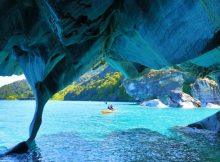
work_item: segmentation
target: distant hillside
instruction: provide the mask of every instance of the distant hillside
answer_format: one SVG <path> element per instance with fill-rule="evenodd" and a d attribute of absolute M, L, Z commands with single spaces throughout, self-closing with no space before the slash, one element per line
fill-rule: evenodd
<path fill-rule="evenodd" d="M 30 86 L 26 80 L 20 80 L 22 81 L 17 81 L 7 85 L 0 87 L 0 99 L 12 100 L 21 99 L 34 99 L 34 97 Z"/>
<path fill-rule="evenodd" d="M 79 100 L 82 98 L 85 100 L 100 101 L 98 100 L 107 101 L 134 101 L 126 92 L 122 84 L 123 77 L 121 76 L 123 75 L 118 72 L 114 71 L 110 66 L 103 66 L 96 70 L 85 74 L 86 75 L 83 75 L 80 82 L 76 82 L 69 86 L 69 92 L 65 95 L 64 100 Z"/>
<path fill-rule="evenodd" d="M 104 65 L 95 70 L 92 70 L 86 73 L 77 80 L 67 87 L 61 91 L 55 94 L 51 99 L 54 100 L 80 100 L 101 101 L 134 101 L 125 91 L 124 87 L 122 85 L 123 76 L 118 72 L 117 72 L 112 68 L 110 66 Z M 0 99 L 16 100 L 17 99 L 34 99 L 31 89 L 29 85 L 26 80 L 21 80 L 23 81 L 19 81 L 0 87 Z"/>

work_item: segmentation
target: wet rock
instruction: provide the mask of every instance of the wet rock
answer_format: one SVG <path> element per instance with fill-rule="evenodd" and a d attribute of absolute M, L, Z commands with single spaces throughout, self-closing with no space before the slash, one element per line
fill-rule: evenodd
<path fill-rule="evenodd" d="M 29 148 L 27 142 L 23 141 L 25 142 L 22 142 L 18 144 L 6 153 L 6 155 L 15 154 L 22 154 L 27 152 Z"/>
<path fill-rule="evenodd" d="M 219 104 L 207 103 L 206 106 L 206 108 L 220 108 L 220 105 Z"/>
<path fill-rule="evenodd" d="M 152 107 L 160 108 L 164 108 L 168 107 L 168 106 L 164 104 L 158 99 L 153 99 L 155 100 L 144 101 L 140 104 L 141 106 Z"/>
<path fill-rule="evenodd" d="M 194 123 L 195 124 L 189 124 L 188 127 L 190 127 L 200 129 L 204 129 L 202 125 Z"/>
<path fill-rule="evenodd" d="M 196 127 L 200 125 L 202 129 L 207 129 L 213 131 L 217 133 L 218 132 L 220 132 L 220 112 L 218 112 L 202 120 L 195 123 L 193 123 L 188 126 L 198 128 Z"/>
<path fill-rule="evenodd" d="M 202 161 L 205 157 L 201 156 L 201 149 L 192 144 L 185 141 L 181 141 L 168 137 L 157 132 L 152 131 L 147 129 L 132 129 L 128 130 L 124 130 L 115 132 L 107 135 L 105 139 L 99 140 L 86 140 L 83 138 L 72 132 L 49 135 L 40 137 L 37 142 L 38 144 L 36 148 L 31 149 L 28 153 L 20 155 L 6 156 L 0 159 L 0 161 L 31 161 L 29 162 L 42 161 L 104 161 L 108 162 L 113 161 L 127 162 L 140 161 L 150 161 L 154 162 L 161 161 Z M 202 144 L 203 147 L 208 145 Z"/>
<path fill-rule="evenodd" d="M 0 3 L 1 24 L 0 29 L 0 75 L 4 76 L 24 73 L 35 95 L 37 101 L 42 107 L 52 95 L 64 88 L 98 63 L 105 59 L 115 68 L 121 71 L 125 76 L 132 77 L 136 77 L 142 75 L 145 69 L 150 68 L 157 69 L 183 63 L 188 62 L 199 69 L 204 68 L 215 67 L 212 71 L 208 71 L 208 74 L 212 72 L 216 79 L 220 80 L 219 58 L 220 18 L 220 5 L 218 0 L 206 1 L 172 1 L 156 0 L 158 1 L 134 0 L 125 1 L 111 0 L 64 1 L 58 0 L 54 1 L 50 0 L 38 1 L 27 0 L 23 1 L 3 0 Z M 166 80 L 162 80 L 162 84 L 166 84 Z M 35 117 L 40 118 L 39 114 L 36 113 Z"/>

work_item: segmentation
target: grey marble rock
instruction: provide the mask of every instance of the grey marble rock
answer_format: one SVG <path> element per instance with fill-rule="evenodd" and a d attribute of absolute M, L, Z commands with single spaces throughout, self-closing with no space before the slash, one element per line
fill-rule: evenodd
<path fill-rule="evenodd" d="M 207 78 L 202 78 L 204 79 L 197 79 L 196 82 L 191 85 L 191 93 L 193 97 L 201 101 L 204 106 L 208 105 L 207 104 L 207 103 L 220 104 L 220 90 L 218 84 L 214 81 Z"/>

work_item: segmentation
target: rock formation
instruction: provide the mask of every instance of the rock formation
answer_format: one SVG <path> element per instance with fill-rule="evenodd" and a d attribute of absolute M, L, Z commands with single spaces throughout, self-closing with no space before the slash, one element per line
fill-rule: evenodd
<path fill-rule="evenodd" d="M 169 94 L 167 100 L 168 98 L 168 105 L 172 107 L 181 107 L 186 108 L 201 107 L 201 102 L 196 100 L 189 95 L 183 92 L 175 90 L 176 91 L 172 90 Z"/>
<path fill-rule="evenodd" d="M 216 104 L 220 104 L 220 89 L 217 83 L 212 80 L 208 79 L 209 78 L 205 78 L 203 79 L 197 79 L 196 82 L 191 85 L 191 93 L 193 97 L 201 101 L 203 105 L 204 106 L 205 106 L 209 103 Z"/>
<path fill-rule="evenodd" d="M 201 107 L 199 106 L 206 107 L 219 107 L 220 101 L 220 89 L 218 85 L 214 80 L 207 78 L 198 78 L 190 73 L 183 72 L 172 68 L 169 69 L 151 70 L 145 73 L 142 77 L 135 79 L 125 79 L 123 82 L 124 87 L 125 87 L 128 94 L 137 100 L 141 102 L 151 100 L 158 99 L 162 102 L 169 107 Z"/>
<path fill-rule="evenodd" d="M 126 89 L 126 92 L 131 96 L 135 98 L 140 101 L 145 101 L 151 99 L 161 99 L 168 95 L 168 93 L 172 90 L 181 90 L 183 86 L 184 81 L 184 74 L 179 71 L 172 69 L 168 69 L 170 70 L 152 70 L 143 75 L 143 77 L 136 79 L 128 79 L 124 80 L 123 84 Z"/>
<path fill-rule="evenodd" d="M 156 108 L 154 107 L 161 108 L 165 108 L 168 106 L 164 104 L 158 99 L 152 99 L 154 100 L 144 101 L 139 105 L 144 106 L 151 107 Z"/>
<path fill-rule="evenodd" d="M 184 73 L 175 69 L 165 69 L 161 70 L 151 70 L 145 74 L 145 75 L 140 78 L 136 79 L 128 79 L 124 80 L 123 84 L 125 87 L 128 94 L 133 97 L 140 101 L 144 101 L 144 103 L 140 105 L 152 105 L 147 103 L 155 103 L 158 99 L 161 100 L 157 102 L 164 102 L 162 103 L 168 106 L 166 107 L 186 107 L 184 108 L 192 107 L 190 108 L 196 107 L 200 107 L 201 103 L 192 97 L 188 94 L 183 92 L 184 91 L 190 91 L 190 82 L 193 82 L 195 79 L 195 77 L 188 75 L 190 74 Z M 216 99 L 219 97 L 220 99 L 220 96 L 217 96 L 216 95 Z M 196 94 L 200 95 L 200 91 Z M 153 105 L 157 105 L 158 104 L 153 104 Z M 211 86 L 208 88 L 212 88 Z M 211 82 L 215 83 L 214 81 Z M 148 102 L 146 101 L 151 100 Z"/>
<path fill-rule="evenodd" d="M 183 63 L 181 68 L 188 67 L 196 67 L 200 71 L 204 68 L 206 73 L 212 73 L 212 77 L 218 80 L 220 77 L 219 68 L 220 52 L 219 47 L 220 41 L 220 5 L 219 0 L 203 0 L 199 1 L 183 0 L 170 1 L 166 0 L 157 0 L 153 1 L 143 0 L 90 0 L 86 1 L 82 0 L 77 1 L 45 0 L 2 0 L 0 3 L 0 18 L 1 22 L 0 29 L 0 75 L 4 76 L 8 75 L 24 73 L 33 90 L 36 100 L 36 111 L 32 122 L 30 126 L 30 135 L 26 142 L 22 142 L 10 152 L 21 152 L 27 149 L 31 144 L 36 136 L 42 120 L 42 115 L 44 106 L 49 98 L 55 93 L 65 87 L 82 74 L 92 67 L 97 65 L 104 59 L 110 63 L 113 67 L 119 70 L 127 77 L 139 77 L 146 68 L 151 68 L 158 69 L 167 66 Z M 203 121 L 200 127 L 217 131 L 220 129 L 219 112 L 211 117 Z"/>

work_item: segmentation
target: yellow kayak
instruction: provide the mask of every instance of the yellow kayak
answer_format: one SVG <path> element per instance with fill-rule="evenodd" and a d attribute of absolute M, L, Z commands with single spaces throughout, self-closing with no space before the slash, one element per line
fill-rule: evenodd
<path fill-rule="evenodd" d="M 107 114 L 115 112 L 117 112 L 117 110 L 110 110 L 106 109 L 108 110 L 101 110 L 102 115 L 103 114 Z"/>

